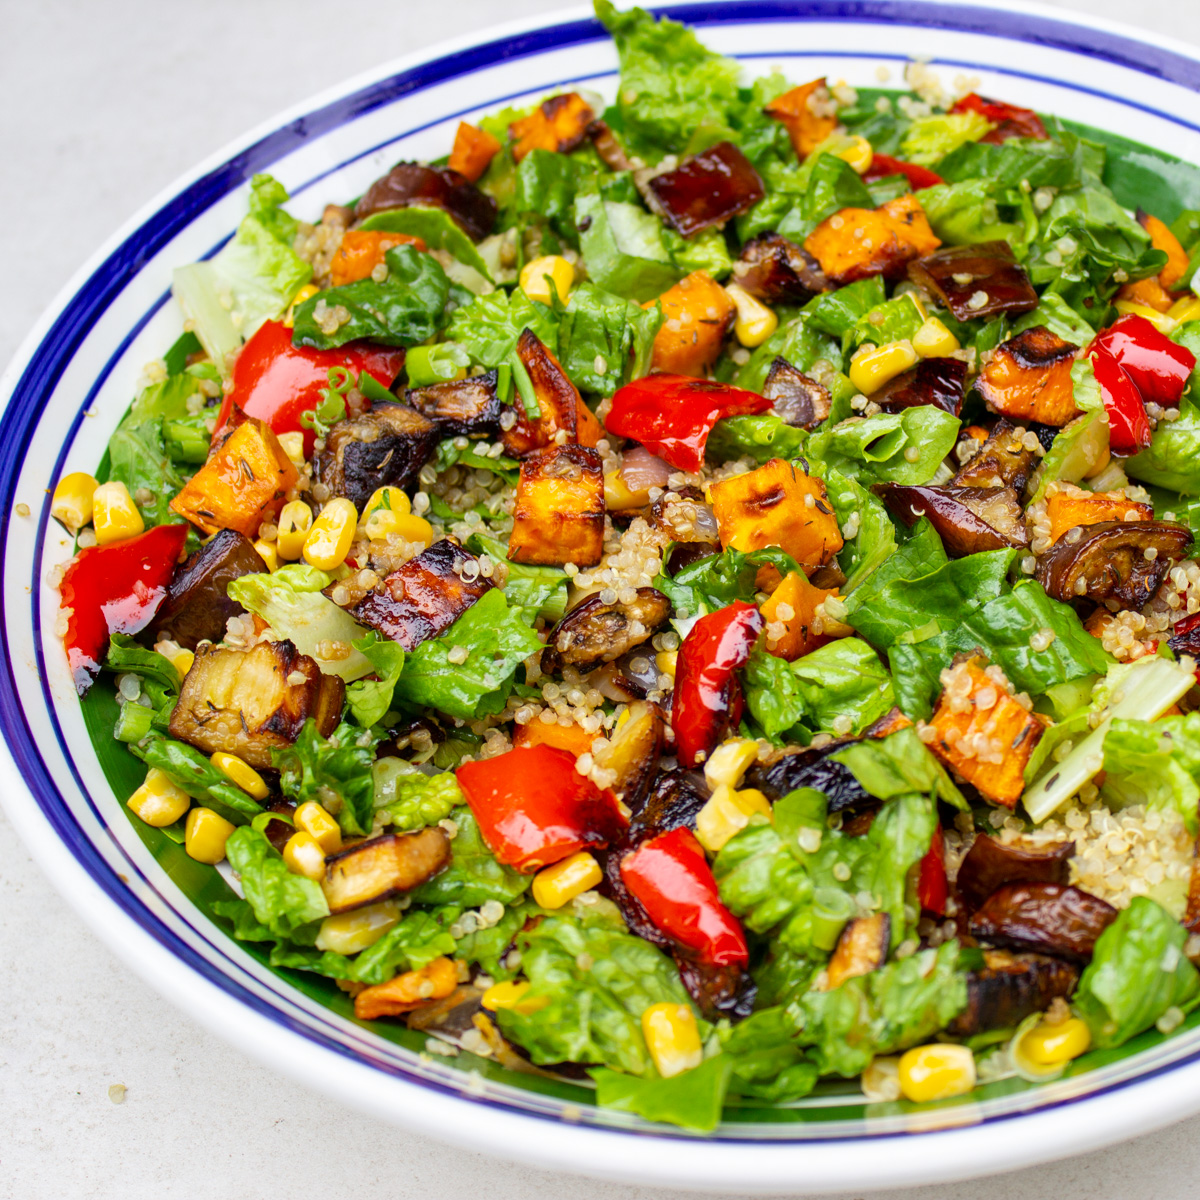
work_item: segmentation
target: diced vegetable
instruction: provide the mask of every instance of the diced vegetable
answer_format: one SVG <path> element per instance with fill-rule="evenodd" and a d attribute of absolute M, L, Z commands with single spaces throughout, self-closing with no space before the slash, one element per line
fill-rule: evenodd
<path fill-rule="evenodd" d="M 360 222 L 377 213 L 413 206 L 442 208 L 473 240 L 478 241 L 491 233 L 496 221 L 497 209 L 496 201 L 454 170 L 432 167 L 410 162 L 402 162 L 393 167 L 390 172 L 373 183 L 355 205 L 354 216 Z"/>
<path fill-rule="evenodd" d="M 398 245 L 408 244 L 421 251 L 428 249 L 421 239 L 410 234 L 371 230 L 353 229 L 346 232 L 330 263 L 329 272 L 332 286 L 339 287 L 371 276 L 376 267 L 384 266 L 386 251 Z"/>
<path fill-rule="evenodd" d="M 1053 957 L 1035 954 L 1015 954 L 1002 950 L 984 950 L 984 966 L 970 971 L 967 978 L 968 1005 L 950 1024 L 949 1032 L 958 1037 L 968 1037 L 994 1029 L 1012 1029 L 1032 1014 L 1044 1011 L 1054 999 L 1070 997 L 1080 976 L 1074 965 Z"/>
<path fill-rule="evenodd" d="M 357 994 L 354 1000 L 355 1016 L 360 1020 L 374 1020 L 384 1016 L 399 1016 L 451 995 L 458 986 L 457 968 L 449 958 L 439 957 L 425 967 L 400 974 L 389 982 L 368 987 Z"/>
<path fill-rule="evenodd" d="M 950 246 L 910 264 L 908 271 L 910 278 L 942 300 L 957 320 L 985 319 L 1002 314 L 1018 314 L 1031 311 L 1038 306 L 1038 297 L 1025 270 L 1018 264 L 1010 246 L 1004 241 L 988 241 L 968 246 Z"/>
<path fill-rule="evenodd" d="M 502 438 L 507 454 L 517 457 L 557 444 L 556 435 L 563 430 L 567 433 L 567 442 L 593 448 L 602 437 L 602 427 L 584 403 L 577 388 L 567 377 L 558 360 L 532 331 L 526 327 L 517 341 L 517 355 L 528 376 L 539 414 L 532 418 L 518 405 L 516 423 L 502 433 Z"/>
<path fill-rule="evenodd" d="M 748 241 L 733 269 L 734 278 L 748 293 L 770 304 L 807 302 L 813 295 L 826 290 L 829 285 L 812 254 L 777 233 L 763 233 Z"/>
<path fill-rule="evenodd" d="M 466 122 L 459 122 L 447 165 L 450 170 L 455 171 L 472 183 L 477 182 L 487 169 L 494 157 L 502 148 L 500 142 L 487 132 Z"/>
<path fill-rule="evenodd" d="M 494 369 L 483 374 L 408 389 L 405 394 L 405 401 L 424 416 L 435 423 L 446 435 L 462 436 L 495 433 L 499 428 L 499 420 L 503 410 L 498 387 L 498 370 Z"/>
<path fill-rule="evenodd" d="M 1006 883 L 994 891 L 971 916 L 969 926 L 972 936 L 1003 947 L 1049 954 L 1079 963 L 1088 962 L 1098 938 L 1117 916 L 1117 910 L 1105 901 L 1076 887 L 1054 882 Z"/>
<path fill-rule="evenodd" d="M 725 290 L 707 273 L 697 270 L 678 282 L 654 301 L 649 301 L 642 307 L 651 309 L 657 302 L 662 308 L 664 323 L 655 336 L 651 358 L 652 371 L 701 377 L 718 357 L 725 337 L 735 318 L 735 306 Z"/>
<path fill-rule="evenodd" d="M 846 208 L 825 219 L 805 240 L 804 249 L 815 257 L 825 275 L 839 285 L 881 274 L 891 279 L 902 276 L 908 263 L 936 251 L 942 242 L 934 234 L 916 196 L 908 193 L 873 210 Z"/>
<path fill-rule="evenodd" d="M 1046 504 L 1046 516 L 1050 523 L 1050 538 L 1052 543 L 1057 543 L 1067 531 L 1073 528 L 1104 522 L 1120 521 L 1124 522 L 1153 520 L 1153 505 L 1130 500 L 1123 492 L 1089 492 L 1068 486 L 1062 486 L 1048 493 Z"/>
<path fill-rule="evenodd" d="M 533 452 L 523 459 L 513 512 L 513 526 L 507 555 L 514 563 L 562 565 L 569 562 L 584 567 L 596 565 L 602 558 L 605 514 L 603 473 L 600 453 L 585 446 L 567 444 Z"/>
<path fill-rule="evenodd" d="M 1072 377 L 1077 347 L 1063 340 L 1042 325 L 1027 330 L 999 346 L 980 374 L 976 386 L 991 409 L 1016 422 L 1035 421 L 1046 425 L 1063 426 L 1078 414 Z"/>
<path fill-rule="evenodd" d="M 679 234 L 686 238 L 714 225 L 719 225 L 754 206 L 765 194 L 762 180 L 742 151 L 730 142 L 722 142 L 699 154 L 687 158 L 674 170 L 653 176 L 648 184 L 663 212 Z"/>
<path fill-rule="evenodd" d="M 1064 884 L 1069 880 L 1069 861 L 1075 851 L 1074 842 L 1059 842 L 1041 845 L 1028 841 L 1000 841 L 985 833 L 979 833 L 961 863 L 956 882 L 957 890 L 970 911 L 978 908 L 995 891 L 1006 884 L 1029 883 L 1045 883 Z"/>
<path fill-rule="evenodd" d="M 953 558 L 1010 547 L 1023 548 L 1029 545 L 1029 536 L 1025 526 L 1023 511 L 1015 489 L 1007 487 L 906 487 L 895 484 L 876 485 L 892 513 L 910 527 L 926 516 L 937 531 L 948 554 Z"/>
<path fill-rule="evenodd" d="M 974 92 L 957 100 L 950 112 L 976 112 L 997 127 L 979 139 L 984 142 L 1001 143 L 1011 138 L 1028 138 L 1045 141 L 1049 136 L 1041 120 L 1034 111 L 980 96 Z"/>
<path fill-rule="evenodd" d="M 760 609 L 767 627 L 766 649 L 772 654 L 789 662 L 802 657 L 824 644 L 829 639 L 817 630 L 818 609 L 828 597 L 837 596 L 837 589 L 824 589 L 815 587 L 802 572 L 788 572 Z M 784 630 L 781 637 L 772 638 L 771 626 L 776 623 L 783 624 Z"/>
<path fill-rule="evenodd" d="M 513 157 L 518 162 L 535 149 L 564 153 L 568 153 L 578 148 L 586 138 L 589 127 L 595 115 L 588 103 L 576 92 L 554 95 L 544 101 L 528 115 L 512 123 L 509 128 Z"/>
<path fill-rule="evenodd" d="M 890 940 L 890 919 L 886 913 L 877 913 L 870 916 L 855 918 L 848 922 L 838 938 L 836 947 L 827 967 L 827 989 L 837 988 L 848 979 L 867 974 L 883 965 L 887 957 Z"/>
<path fill-rule="evenodd" d="M 566 663 L 581 671 L 589 670 L 601 662 L 613 661 L 647 641 L 668 618 L 670 606 L 666 596 L 652 588 L 638 588 L 632 601 L 605 603 L 596 593 L 571 609 L 553 629 L 547 639 L 547 648 L 541 660 L 543 673 L 558 674 Z"/>
<path fill-rule="evenodd" d="M 784 124 L 798 159 L 805 159 L 834 132 L 837 126 L 837 117 L 835 112 L 817 110 L 829 108 L 832 104 L 825 77 L 790 89 L 767 104 L 763 112 Z"/>
<path fill-rule="evenodd" d="M 331 914 L 339 914 L 387 899 L 400 893 L 413 890 L 445 868 L 450 862 L 450 840 L 444 830 L 437 826 L 429 826 L 418 831 L 404 834 L 389 834 L 356 843 L 329 857 L 322 887 Z"/>

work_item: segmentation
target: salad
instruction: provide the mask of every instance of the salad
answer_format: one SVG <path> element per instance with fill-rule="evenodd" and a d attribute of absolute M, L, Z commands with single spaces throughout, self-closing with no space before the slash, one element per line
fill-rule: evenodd
<path fill-rule="evenodd" d="M 1177 1030 L 1200 1001 L 1200 876 L 1193 867 L 1200 801 L 1200 371 L 1200 170 L 1116 138 L 991 98 L 911 63 L 902 90 L 746 75 L 679 24 L 595 0 L 621 56 L 614 102 L 575 90 L 459 125 L 445 160 L 398 163 L 357 197 L 333 196 L 315 225 L 292 216 L 282 184 L 257 175 L 237 234 L 215 257 L 174 272 L 184 333 L 155 363 L 95 472 L 58 480 L 51 507 L 78 550 L 57 576 L 60 636 L 94 736 L 138 776 L 121 797 L 150 845 L 177 846 L 200 867 L 211 917 L 271 966 L 326 978 L 359 1021 L 406 1026 L 428 1052 L 593 1086 L 598 1104 L 705 1131 L 740 1106 L 788 1105 L 828 1089 L 882 1105 L 945 1101 L 1009 1077 L 1035 1082 L 1088 1068 L 1090 1053 Z"/>

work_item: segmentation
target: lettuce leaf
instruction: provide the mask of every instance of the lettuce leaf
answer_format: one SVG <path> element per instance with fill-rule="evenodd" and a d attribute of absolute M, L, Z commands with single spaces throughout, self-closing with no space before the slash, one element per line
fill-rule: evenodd
<path fill-rule="evenodd" d="M 904 135 L 900 148 L 902 159 L 926 166 L 931 166 L 966 143 L 977 141 L 995 127 L 985 117 L 973 110 L 959 113 L 936 114 L 914 120 Z"/>
<path fill-rule="evenodd" d="M 761 1009 L 736 1024 L 719 1030 L 723 1054 L 732 1060 L 733 1074 L 729 1089 L 737 1094 L 778 1102 L 797 1100 L 810 1093 L 818 1080 L 817 1068 L 805 1055 L 796 1040 L 796 1026 L 780 1005 Z"/>
<path fill-rule="evenodd" d="M 192 746 L 166 737 L 153 737 L 131 748 L 148 766 L 159 769 L 191 797 L 200 801 L 236 825 L 243 825 L 264 810 L 258 803 L 211 763 L 208 757 Z"/>
<path fill-rule="evenodd" d="M 857 514 L 859 519 L 858 530 L 854 537 L 848 539 L 838 558 L 839 565 L 847 578 L 841 589 L 841 594 L 846 597 L 867 578 L 878 566 L 890 558 L 897 546 L 895 527 L 882 501 L 856 480 L 848 478 L 835 470 L 827 470 L 824 476 L 827 495 L 842 529 L 846 528 L 852 515 Z"/>
<path fill-rule="evenodd" d="M 685 273 L 672 262 L 664 243 L 660 219 L 636 204 L 604 199 L 598 190 L 580 192 L 575 203 L 575 222 L 580 231 L 580 247 L 589 278 L 606 291 L 639 304 L 654 299 L 670 288 Z"/>
<path fill-rule="evenodd" d="M 739 599 L 746 600 L 753 598 L 757 589 L 755 580 L 760 566 L 773 565 L 782 576 L 801 569 L 793 559 L 777 546 L 749 552 L 742 552 L 732 548 L 697 561 L 682 569 L 672 578 L 664 569 L 655 579 L 653 586 L 668 596 L 677 612 L 682 609 L 692 616 L 718 610 Z"/>
<path fill-rule="evenodd" d="M 409 205 L 403 208 L 374 213 L 363 221 L 360 227 L 365 230 L 377 230 L 407 234 L 421 238 L 430 250 L 442 250 L 480 274 L 490 285 L 492 278 L 487 265 L 470 238 L 443 208 Z M 534 154 L 545 154 L 543 150 Z"/>
<path fill-rule="evenodd" d="M 866 791 L 879 799 L 886 801 L 913 792 L 931 796 L 936 800 L 965 811 L 969 807 L 966 800 L 943 767 L 916 734 L 915 728 L 909 726 L 883 738 L 874 738 L 853 743 L 830 756 L 847 767 Z"/>
<path fill-rule="evenodd" d="M 812 433 L 807 444 L 807 453 L 826 466 L 860 482 L 892 482 L 910 485 L 925 484 L 932 480 L 943 460 L 956 443 L 960 420 L 936 406 L 923 405 L 895 413 L 881 413 L 868 417 L 854 417 Z"/>
<path fill-rule="evenodd" d="M 360 679 L 348 685 L 346 692 L 347 702 L 356 721 L 366 729 L 382 721 L 392 706 L 395 687 L 402 671 L 406 655 L 402 647 L 396 642 L 380 638 L 372 629 L 363 638 L 352 641 L 353 649 L 369 661 L 377 679 Z"/>
<path fill-rule="evenodd" d="M 416 830 L 434 824 L 448 817 L 452 809 L 463 805 L 465 800 L 454 774 L 450 772 L 429 774 L 397 757 L 387 756 L 378 759 L 372 767 L 374 790 L 373 801 L 377 812 L 398 831 Z"/>
<path fill-rule="evenodd" d="M 1179 406 L 1180 417 L 1174 422 L 1159 422 L 1148 448 L 1125 460 L 1123 464 L 1128 475 L 1143 482 L 1191 495 L 1200 495 L 1200 404 L 1193 394 L 1193 398 L 1184 400 Z"/>
<path fill-rule="evenodd" d="M 365 836 L 372 830 L 374 811 L 374 791 L 372 769 L 375 753 L 375 740 L 369 732 L 344 723 L 338 726 L 327 740 L 320 734 L 314 720 L 309 718 L 295 743 L 272 751 L 272 762 L 280 771 L 280 786 L 284 794 L 298 804 L 311 800 L 320 802 L 336 816 L 344 833 Z"/>
<path fill-rule="evenodd" d="M 711 1131 L 719 1123 L 725 1099 L 734 1071 L 734 1060 L 729 1054 L 719 1053 L 703 1061 L 699 1066 L 669 1078 L 642 1078 L 604 1068 L 594 1068 L 589 1073 L 596 1083 L 597 1101 L 600 1106 L 637 1114 L 650 1121 L 664 1122 L 703 1132 Z"/>
<path fill-rule="evenodd" d="M 561 619 L 567 609 L 568 581 L 565 572 L 555 567 L 518 564 L 508 560 L 506 544 L 484 533 L 475 532 L 467 539 L 467 547 L 476 554 L 488 554 L 496 563 L 505 563 L 507 574 L 503 589 L 510 606 L 522 608 L 552 623 Z"/>
<path fill-rule="evenodd" d="M 238 873 L 245 897 L 256 918 L 274 937 L 315 940 L 315 931 L 303 929 L 328 915 L 329 909 L 319 882 L 292 872 L 263 832 L 244 826 L 234 831 L 226 843 L 226 855 L 232 868 Z"/>
<path fill-rule="evenodd" d="M 1200 712 L 1182 716 L 1168 717 L 1153 721 L 1114 719 L 1104 739 L 1104 770 L 1106 778 L 1101 791 L 1101 798 L 1112 807 L 1141 804 L 1150 809 L 1179 812 L 1193 839 L 1200 830 Z"/>
<path fill-rule="evenodd" d="M 568 377 L 582 390 L 607 396 L 611 395 L 623 384 L 647 372 L 654 339 L 664 319 L 660 306 L 645 311 L 640 305 L 585 282 L 573 290 L 561 315 L 560 338 L 560 361 Z"/>
<path fill-rule="evenodd" d="M 727 417 L 717 421 L 705 444 L 705 460 L 711 463 L 720 463 L 740 457 L 750 457 L 763 464 L 774 458 L 792 459 L 802 454 L 808 438 L 807 431 L 789 425 L 773 412 Z"/>
<path fill-rule="evenodd" d="M 464 908 L 475 907 L 489 900 L 510 904 L 524 893 L 532 883 L 532 876 L 521 874 L 499 863 L 483 840 L 476 820 L 468 806 L 453 808 L 449 815 L 459 830 L 451 842 L 452 856 L 450 866 L 420 886 L 413 895 L 416 902 L 430 905 L 455 904 Z"/>

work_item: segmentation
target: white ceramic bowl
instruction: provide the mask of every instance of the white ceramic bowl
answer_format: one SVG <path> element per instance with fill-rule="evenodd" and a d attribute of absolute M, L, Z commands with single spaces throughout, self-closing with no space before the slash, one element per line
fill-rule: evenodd
<path fill-rule="evenodd" d="M 386 65 L 260 127 L 189 174 L 143 210 L 84 267 L 37 326 L 0 383 L 5 408 L 0 436 L 0 539 L 4 553 L 0 725 L 8 744 L 1 793 L 20 833 L 51 878 L 104 940 L 167 998 L 258 1059 L 363 1110 L 443 1139 L 552 1167 L 636 1182 L 736 1191 L 802 1193 L 932 1182 L 1012 1168 L 1109 1144 L 1200 1110 L 1200 1030 L 1142 1039 L 1094 1071 L 1035 1089 L 1020 1086 L 930 1111 L 868 1111 L 845 1095 L 817 1096 L 770 1121 L 758 1112 L 703 1139 L 593 1108 L 568 1089 L 538 1089 L 481 1061 L 473 1074 L 456 1061 L 419 1055 L 415 1038 L 386 1039 L 330 1008 L 231 941 L 190 899 L 196 881 L 152 857 L 100 768 L 54 628 L 58 598 L 43 580 L 72 550 L 49 514 L 46 490 L 62 472 L 93 468 L 130 401 L 143 364 L 160 356 L 181 327 L 168 291 L 172 267 L 213 254 L 243 215 L 249 176 L 268 170 L 288 186 L 293 213 L 315 220 L 326 201 L 355 195 L 396 160 L 444 154 L 458 120 L 579 84 L 612 96 L 616 53 L 598 23 L 584 10 L 562 21 L 507 26 Z M 1026 5 L 898 0 L 749 0 L 672 6 L 713 48 L 745 59 L 753 72 L 778 65 L 797 82 L 823 74 L 876 87 L 883 67 L 898 86 L 906 59 L 924 57 L 948 75 L 978 76 L 980 91 L 1120 134 L 1200 163 L 1200 56 L 1184 47 Z"/>

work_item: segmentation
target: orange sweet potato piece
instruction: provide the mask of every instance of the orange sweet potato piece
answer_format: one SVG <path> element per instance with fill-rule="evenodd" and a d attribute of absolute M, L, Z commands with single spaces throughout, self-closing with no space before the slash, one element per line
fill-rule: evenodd
<path fill-rule="evenodd" d="M 791 89 L 766 105 L 764 113 L 784 124 L 797 156 L 803 160 L 837 128 L 836 115 L 817 115 L 813 106 L 819 108 L 821 100 L 828 100 L 826 79 L 823 77 Z"/>
<path fill-rule="evenodd" d="M 493 158 L 501 149 L 501 143 L 489 133 L 466 122 L 459 122 L 447 166 L 473 183 L 478 181 L 486 171 Z"/>
<path fill-rule="evenodd" d="M 355 1015 L 359 1020 L 371 1020 L 386 1016 L 397 1016 L 411 1011 L 429 1002 L 449 996 L 458 985 L 457 970 L 453 961 L 445 957 L 439 957 L 421 969 L 406 972 L 383 984 L 368 987 L 357 993 L 354 999 Z"/>
<path fill-rule="evenodd" d="M 1043 325 L 1025 331 L 998 347 L 976 381 L 977 389 L 992 410 L 1017 421 L 1033 421 L 1061 427 L 1077 415 L 1071 373 L 1077 347 L 1056 336 Z"/>
<path fill-rule="evenodd" d="M 502 432 L 501 439 L 508 454 L 517 457 L 555 444 L 555 436 L 561 430 L 566 430 L 569 443 L 595 447 L 603 435 L 601 424 L 583 401 L 579 391 L 566 375 L 556 357 L 530 330 L 525 329 L 518 340 L 517 353 L 530 378 L 541 411 L 537 419 L 528 418 L 519 399 L 513 407 L 518 419 L 511 429 Z"/>
<path fill-rule="evenodd" d="M 298 472 L 269 426 L 259 419 L 247 417 L 210 456 L 208 460 L 170 502 L 170 508 L 209 535 L 223 529 L 232 529 L 253 539 L 264 520 L 278 515 L 287 493 L 298 481 Z"/>
<path fill-rule="evenodd" d="M 1090 493 L 1078 488 L 1060 487 L 1047 498 L 1046 509 L 1050 524 L 1050 539 L 1055 544 L 1071 528 L 1109 521 L 1153 521 L 1153 507 L 1149 504 L 1132 501 L 1121 492 Z"/>
<path fill-rule="evenodd" d="M 902 275 L 909 262 L 930 254 L 941 246 L 914 194 L 907 193 L 873 210 L 846 208 L 828 217 L 805 240 L 804 249 L 817 259 L 825 275 L 836 284 L 841 285 L 880 274 L 893 278 Z"/>
<path fill-rule="evenodd" d="M 942 674 L 944 689 L 930 726 L 936 736 L 926 744 L 934 754 L 991 802 L 1014 809 L 1024 789 L 1023 770 L 1048 723 L 1047 719 L 1025 709 L 1004 685 L 986 674 L 986 661 L 977 656 L 957 661 Z"/>
<path fill-rule="evenodd" d="M 557 723 L 547 724 L 536 718 L 526 724 L 517 726 L 513 741 L 514 747 L 527 747 L 543 744 L 567 751 L 577 757 L 585 753 L 590 753 L 596 734 L 589 733 L 576 723 L 564 726 Z"/>
<path fill-rule="evenodd" d="M 656 335 L 652 350 L 651 369 L 663 372 L 701 377 L 720 354 L 724 339 L 735 318 L 735 306 L 723 287 L 704 271 L 695 271 L 677 283 L 656 300 L 642 305 L 648 309 L 661 302 L 665 321 Z"/>
<path fill-rule="evenodd" d="M 1138 208 L 1137 220 L 1149 234 L 1153 248 L 1164 251 L 1169 259 L 1157 278 L 1164 290 L 1170 291 L 1175 289 L 1183 280 L 1190 262 L 1189 256 L 1178 239 L 1167 225 L 1158 218 Z"/>
<path fill-rule="evenodd" d="M 1174 304 L 1174 299 L 1161 284 L 1161 276 L 1123 284 L 1117 294 L 1117 300 L 1140 304 L 1165 313 Z"/>
<path fill-rule="evenodd" d="M 709 490 L 710 501 L 718 523 L 721 546 L 747 552 L 771 546 L 779 546 L 809 572 L 830 561 L 844 545 L 836 517 L 828 500 L 823 482 L 807 474 L 797 464 L 774 458 L 758 469 L 714 483 Z"/>
<path fill-rule="evenodd" d="M 512 562 L 561 566 L 570 561 L 581 567 L 595 566 L 602 558 L 605 514 L 604 485 L 601 455 L 596 449 L 570 444 L 533 452 L 522 460 L 513 514 L 514 520 L 507 556 Z"/>
<path fill-rule="evenodd" d="M 531 114 L 512 123 L 508 128 L 514 159 L 519 162 L 534 149 L 567 153 L 579 147 L 587 135 L 587 131 L 595 115 L 585 100 L 575 92 L 553 96 L 542 102 Z"/>
<path fill-rule="evenodd" d="M 1116 616 L 1101 605 L 1084 621 L 1084 629 L 1103 644 L 1106 635 L 1117 622 Z M 1156 654 L 1157 642 L 1152 638 L 1141 640 L 1135 639 L 1123 648 L 1119 646 L 1114 649 L 1114 657 L 1122 661 L 1133 661 L 1145 656 Z M 1172 715 L 1169 710 L 1163 716 Z M 1171 706 L 1178 712 L 1177 706 Z"/>
<path fill-rule="evenodd" d="M 813 631 L 817 607 L 827 598 L 838 594 L 837 589 L 827 590 L 814 587 L 803 574 L 790 571 L 760 608 L 768 627 L 777 621 L 785 626 L 784 636 L 773 642 L 768 635 L 766 647 L 769 652 L 787 661 L 793 661 L 811 652 L 832 639 Z"/>
<path fill-rule="evenodd" d="M 341 286 L 369 277 L 376 266 L 384 264 L 386 252 L 397 245 L 410 244 L 420 251 L 428 249 L 422 239 L 413 235 L 388 231 L 349 230 L 344 235 L 341 243 L 330 264 L 330 275 L 333 286 Z"/>

